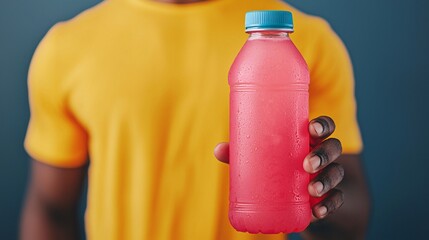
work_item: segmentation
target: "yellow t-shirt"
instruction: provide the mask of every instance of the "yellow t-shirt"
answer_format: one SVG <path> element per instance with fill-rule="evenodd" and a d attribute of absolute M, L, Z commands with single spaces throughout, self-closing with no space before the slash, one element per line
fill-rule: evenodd
<path fill-rule="evenodd" d="M 88 203 L 86 217 L 86 227 L 88 240 L 131 239 L 174 240 L 247 239 L 283 239 L 282 235 L 251 235 L 234 231 L 228 221 L 228 166 L 220 163 L 213 158 L 213 148 L 219 142 L 228 140 L 228 93 L 227 75 L 229 68 L 247 36 L 244 32 L 244 15 L 246 11 L 260 9 L 285 9 L 293 12 L 296 32 L 291 37 L 307 61 L 311 72 L 310 101 L 310 114 L 312 118 L 321 115 L 329 115 L 336 121 L 337 129 L 334 135 L 342 141 L 346 153 L 358 153 L 361 149 L 361 141 L 356 118 L 353 74 L 347 51 L 340 40 L 324 20 L 304 14 L 280 1 L 270 0 L 215 0 L 192 4 L 178 5 L 139 0 L 107 0 L 68 21 L 56 24 L 48 33 L 37 49 L 29 71 L 29 84 L 31 115 L 25 146 L 31 157 L 48 164 L 60 167 L 76 167 L 84 165 L 90 156 Z"/>

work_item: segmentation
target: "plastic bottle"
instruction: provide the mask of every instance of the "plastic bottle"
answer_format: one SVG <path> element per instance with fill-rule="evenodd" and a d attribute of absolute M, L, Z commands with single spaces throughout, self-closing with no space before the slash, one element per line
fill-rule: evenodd
<path fill-rule="evenodd" d="M 246 31 L 250 36 L 236 58 L 229 72 L 230 96 L 230 198 L 229 219 L 235 230 L 253 233 L 286 233 L 303 231 L 309 224 L 311 217 L 308 188 L 309 176 L 303 169 L 303 160 L 309 152 L 308 111 L 308 102 L 309 72 L 305 61 L 289 37 L 293 30 L 292 13 L 284 11 L 255 11 L 246 13 Z"/>

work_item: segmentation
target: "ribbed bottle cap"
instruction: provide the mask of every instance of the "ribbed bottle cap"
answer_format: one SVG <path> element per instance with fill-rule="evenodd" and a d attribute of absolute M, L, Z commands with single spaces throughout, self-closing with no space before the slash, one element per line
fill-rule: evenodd
<path fill-rule="evenodd" d="M 270 30 L 293 31 L 293 20 L 292 13 L 287 11 L 270 10 L 266 11 L 255 11 L 247 12 L 245 18 L 245 24 L 246 32 L 265 30 Z"/>

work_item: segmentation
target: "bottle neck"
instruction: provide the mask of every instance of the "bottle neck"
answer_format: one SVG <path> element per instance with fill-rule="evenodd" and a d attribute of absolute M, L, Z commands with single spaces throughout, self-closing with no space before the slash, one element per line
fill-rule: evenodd
<path fill-rule="evenodd" d="M 248 32 L 249 34 L 249 40 L 256 39 L 268 38 L 271 39 L 289 39 L 289 33 L 290 35 L 291 31 L 284 31 L 266 30 L 262 30 L 260 31 L 256 31 Z"/>

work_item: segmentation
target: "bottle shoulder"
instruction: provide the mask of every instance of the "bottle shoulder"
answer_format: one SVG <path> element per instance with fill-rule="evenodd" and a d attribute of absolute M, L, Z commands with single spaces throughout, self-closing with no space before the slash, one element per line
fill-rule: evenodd
<path fill-rule="evenodd" d="M 248 83 L 266 83 L 281 84 L 294 82 L 308 84 L 309 82 L 309 71 L 306 63 L 303 57 L 296 47 L 290 39 L 281 40 L 249 39 L 242 48 L 234 61 L 229 73 L 229 84 Z"/>

